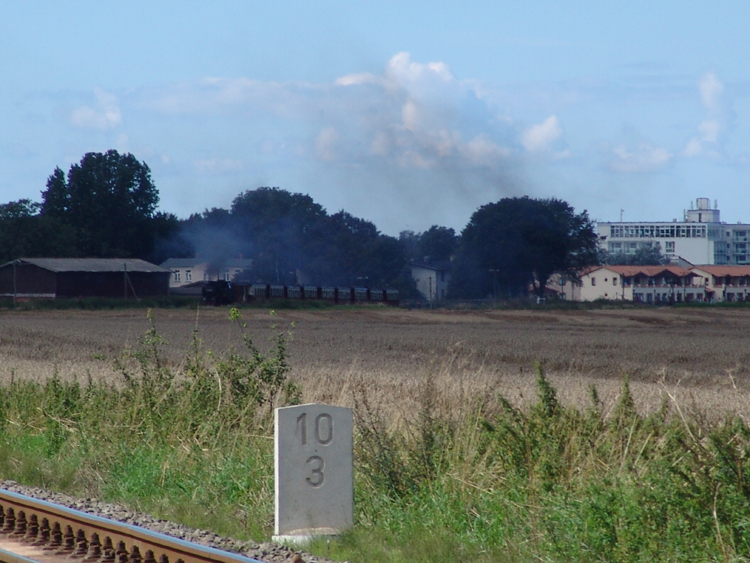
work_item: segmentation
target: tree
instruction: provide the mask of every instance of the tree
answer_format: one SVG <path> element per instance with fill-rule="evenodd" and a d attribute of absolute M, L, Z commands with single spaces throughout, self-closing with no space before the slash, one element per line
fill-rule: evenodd
<path fill-rule="evenodd" d="M 234 199 L 230 211 L 216 208 L 193 215 L 183 223 L 180 235 L 172 239 L 170 247 L 183 252 L 191 248 L 209 261 L 220 261 L 242 254 L 254 260 L 249 280 L 289 284 L 308 283 L 313 285 L 395 287 L 410 295 L 415 293 L 403 244 L 397 239 L 381 234 L 373 223 L 342 210 L 331 215 L 308 195 L 289 192 L 278 188 L 262 187 L 243 192 Z"/>
<path fill-rule="evenodd" d="M 289 192 L 278 188 L 262 187 L 255 190 L 248 190 L 236 197 L 231 206 L 232 222 L 244 245 L 243 252 L 254 257 L 254 270 L 260 279 L 276 283 L 294 283 L 296 271 L 305 267 L 308 260 L 312 258 L 306 250 L 306 246 L 311 243 L 311 236 L 317 225 L 327 217 L 325 210 L 308 195 Z"/>
<path fill-rule="evenodd" d="M 71 227 L 75 235 L 75 248 L 70 249 L 70 255 L 104 257 L 146 257 L 153 251 L 156 239 L 164 234 L 165 227 L 177 228 L 174 217 L 155 214 L 159 199 L 158 192 L 152 181 L 149 167 L 130 154 L 120 154 L 113 149 L 105 153 L 86 153 L 79 164 L 72 165 L 66 177 L 61 168 L 56 168 L 47 181 L 47 188 L 42 194 L 41 216 L 57 220 Z"/>
<path fill-rule="evenodd" d="M 450 260 L 457 250 L 458 240 L 454 229 L 440 226 L 434 224 L 426 232 L 416 233 L 412 231 L 403 231 L 398 235 L 408 259 L 415 262 L 426 262 L 431 263 L 444 262 Z"/>
<path fill-rule="evenodd" d="M 531 285 L 540 297 L 548 280 L 556 272 L 575 279 L 583 268 L 597 263 L 597 236 L 586 211 L 576 214 L 571 206 L 561 199 L 505 198 L 481 207 L 474 213 L 461 235 L 458 254 L 454 264 L 451 291 L 454 297 L 478 298 L 490 295 L 524 296 Z"/>
<path fill-rule="evenodd" d="M 450 228 L 434 225 L 420 235 L 417 247 L 420 256 L 419 260 L 425 260 L 431 263 L 449 261 L 456 251 L 458 240 L 454 229 Z"/>
<path fill-rule="evenodd" d="M 64 251 L 72 242 L 72 231 L 68 226 L 54 219 L 46 218 L 39 215 L 40 204 L 27 199 L 23 199 L 0 205 L 0 263 L 23 257 L 55 256 Z"/>

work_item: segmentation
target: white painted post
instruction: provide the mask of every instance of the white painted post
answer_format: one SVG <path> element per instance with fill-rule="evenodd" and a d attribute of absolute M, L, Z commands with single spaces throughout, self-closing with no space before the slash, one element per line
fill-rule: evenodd
<path fill-rule="evenodd" d="M 353 424 L 352 409 L 318 404 L 308 404 L 299 406 L 276 408 L 275 413 L 275 531 L 274 540 L 283 543 L 304 543 L 316 537 L 335 535 L 353 525 L 353 467 L 352 460 L 353 438 Z"/>

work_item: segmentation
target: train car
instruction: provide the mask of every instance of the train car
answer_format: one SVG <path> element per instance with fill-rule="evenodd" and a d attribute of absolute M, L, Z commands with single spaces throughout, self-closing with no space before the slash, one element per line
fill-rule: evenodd
<path fill-rule="evenodd" d="M 372 289 L 365 287 L 338 287 L 328 286 L 324 287 L 308 286 L 288 286 L 272 284 L 256 284 L 251 285 L 241 284 L 233 284 L 234 294 L 233 302 L 241 302 L 268 299 L 289 299 L 322 300 L 339 304 L 361 304 L 368 303 L 398 306 L 399 302 L 399 294 L 397 290 L 391 289 Z"/>
<path fill-rule="evenodd" d="M 307 286 L 302 287 L 303 299 L 308 299 L 313 300 L 320 299 L 320 288 L 317 287 Z"/>
<path fill-rule="evenodd" d="M 394 306 L 399 306 L 399 294 L 398 290 L 394 289 L 385 289 L 385 301 L 387 305 Z"/>
<path fill-rule="evenodd" d="M 276 299 L 283 299 L 287 297 L 286 286 L 282 285 L 269 285 L 269 297 Z"/>
<path fill-rule="evenodd" d="M 381 289 L 370 289 L 369 301 L 372 303 L 385 303 L 385 291 Z"/>
<path fill-rule="evenodd" d="M 353 297 L 353 301 L 356 303 L 363 303 L 369 301 L 369 289 L 365 287 L 352 287 Z"/>
<path fill-rule="evenodd" d="M 340 288 L 336 288 L 336 302 L 339 304 L 349 304 L 353 302 L 353 293 L 351 288 L 344 288 L 338 287 Z"/>
<path fill-rule="evenodd" d="M 287 298 L 292 299 L 301 299 L 302 297 L 302 291 L 300 287 L 298 286 L 288 286 L 287 289 Z"/>
<path fill-rule="evenodd" d="M 252 284 L 248 293 L 252 299 L 265 299 L 270 297 L 270 286 L 263 284 Z"/>

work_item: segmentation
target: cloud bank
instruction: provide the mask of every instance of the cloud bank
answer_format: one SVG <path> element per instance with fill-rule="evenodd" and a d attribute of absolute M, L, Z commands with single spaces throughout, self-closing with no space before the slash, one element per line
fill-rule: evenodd
<path fill-rule="evenodd" d="M 181 194 L 189 194 L 190 201 L 210 201 L 209 206 L 226 204 L 215 199 L 218 186 L 227 192 L 229 200 L 242 190 L 269 184 L 308 193 L 331 210 L 344 208 L 392 233 L 404 228 L 420 230 L 439 223 L 460 229 L 477 206 L 508 196 L 559 197 L 580 205 L 597 189 L 591 178 L 630 188 L 647 176 L 667 174 L 681 163 L 700 160 L 731 162 L 727 145 L 736 120 L 727 88 L 717 74 L 708 72 L 676 94 L 672 85 L 624 90 L 602 81 L 543 85 L 487 84 L 457 76 L 444 61 L 419 62 L 403 51 L 387 61 L 379 71 L 347 73 L 324 83 L 260 81 L 245 77 L 206 77 L 198 80 L 130 89 L 116 94 L 96 88 L 91 101 L 68 112 L 69 124 L 81 131 L 109 135 L 113 141 L 144 158 L 154 154 Z M 684 100 L 699 101 L 703 111 L 685 118 L 681 136 L 660 134 L 654 127 L 635 127 L 622 117 L 619 137 L 611 124 L 640 104 L 664 104 L 677 94 Z M 600 125 L 591 107 L 608 107 L 609 123 L 590 134 L 590 125 Z M 559 178 L 573 169 L 577 175 L 562 183 Z M 132 125 L 148 122 L 147 134 Z M 124 112 L 128 115 L 127 135 L 122 127 Z"/>

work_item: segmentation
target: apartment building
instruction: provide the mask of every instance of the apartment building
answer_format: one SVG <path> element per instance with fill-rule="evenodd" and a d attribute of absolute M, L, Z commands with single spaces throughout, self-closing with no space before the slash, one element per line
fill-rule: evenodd
<path fill-rule="evenodd" d="M 648 248 L 659 245 L 663 253 L 671 259 L 679 257 L 693 264 L 724 265 L 750 265 L 750 224 L 727 224 L 720 221 L 720 211 L 715 201 L 712 208 L 708 198 L 698 198 L 692 207 L 684 212 L 683 221 L 679 222 L 675 219 L 670 222 L 598 222 L 597 227 L 601 248 L 612 254 L 633 254 L 640 248 Z"/>

